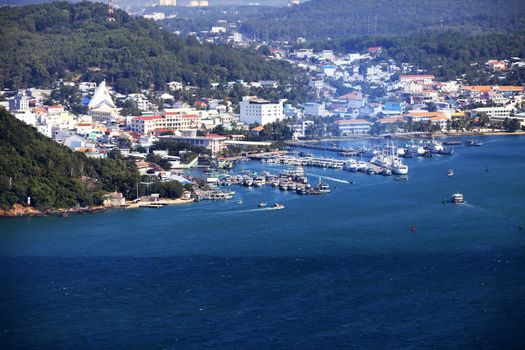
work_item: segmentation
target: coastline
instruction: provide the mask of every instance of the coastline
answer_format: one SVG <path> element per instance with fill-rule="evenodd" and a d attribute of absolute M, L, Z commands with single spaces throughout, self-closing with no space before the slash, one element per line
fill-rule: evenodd
<path fill-rule="evenodd" d="M 65 217 L 76 214 L 93 214 L 108 210 L 117 209 L 134 209 L 143 208 L 149 205 L 157 204 L 164 206 L 187 204 L 194 202 L 194 199 L 187 200 L 179 198 L 177 199 L 160 199 L 159 202 L 151 202 L 147 201 L 143 202 L 126 202 L 126 205 L 120 206 L 98 206 L 83 208 L 70 208 L 50 209 L 42 211 L 32 207 L 24 206 L 18 203 L 8 210 L 0 210 L 0 218 L 34 217 L 56 216 Z"/>
<path fill-rule="evenodd" d="M 520 136 L 525 135 L 525 131 L 508 132 L 502 131 L 479 132 L 475 131 L 471 132 L 460 132 L 444 134 L 440 133 L 432 134 L 432 135 L 421 133 L 392 134 L 378 135 L 370 135 L 360 134 L 344 136 L 338 136 L 333 138 L 327 137 L 318 139 L 300 140 L 298 142 L 305 143 L 325 142 L 332 141 L 345 141 L 349 140 L 372 139 L 382 139 L 387 135 L 393 138 L 405 139 L 416 138 L 433 138 L 465 137 L 472 136 L 470 137 L 493 136 Z"/>

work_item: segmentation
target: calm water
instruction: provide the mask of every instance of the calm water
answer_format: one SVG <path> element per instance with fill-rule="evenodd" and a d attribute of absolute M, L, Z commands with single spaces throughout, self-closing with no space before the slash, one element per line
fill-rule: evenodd
<path fill-rule="evenodd" d="M 356 181 L 355 185 L 330 182 L 334 192 L 325 196 L 303 197 L 271 188 L 259 189 L 233 188 L 245 204 L 205 202 L 161 209 L 116 210 L 99 214 L 64 218 L 0 219 L 0 345 L 2 349 L 191 349 L 214 348 L 241 349 L 423 349 L 511 349 L 523 347 L 525 339 L 525 229 L 519 230 L 525 219 L 525 137 L 489 137 L 482 148 L 457 147 L 455 156 L 406 160 L 410 168 L 409 182 L 396 182 L 391 178 L 309 168 L 307 174 Z M 464 194 L 468 204 L 458 206 L 440 202 L 458 190 Z M 260 201 L 285 203 L 285 211 L 258 210 L 255 205 Z M 260 163 L 244 163 L 241 168 L 263 170 Z M 455 177 L 446 177 L 449 168 L 455 169 Z M 284 167 L 274 166 L 275 173 Z"/>

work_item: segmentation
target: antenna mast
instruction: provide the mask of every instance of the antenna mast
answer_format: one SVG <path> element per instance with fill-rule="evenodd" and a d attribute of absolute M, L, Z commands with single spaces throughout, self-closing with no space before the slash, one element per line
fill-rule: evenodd
<path fill-rule="evenodd" d="M 112 0 L 108 0 L 108 12 L 106 20 L 110 22 L 116 21 L 113 15 L 113 7 Z"/>

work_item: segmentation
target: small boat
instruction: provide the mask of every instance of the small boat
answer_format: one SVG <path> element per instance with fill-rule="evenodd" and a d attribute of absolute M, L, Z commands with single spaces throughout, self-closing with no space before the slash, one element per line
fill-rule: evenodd
<path fill-rule="evenodd" d="M 475 147 L 479 147 L 483 145 L 483 142 L 478 140 L 468 140 L 465 142 L 466 146 Z"/>
<path fill-rule="evenodd" d="M 330 193 L 331 191 L 330 186 L 328 184 L 324 183 L 319 183 L 316 187 L 317 190 L 321 193 Z"/>
<path fill-rule="evenodd" d="M 259 202 L 258 205 L 259 208 L 263 208 L 267 206 L 267 203 L 265 202 Z"/>
<path fill-rule="evenodd" d="M 450 169 L 447 174 L 447 176 L 452 177 L 450 176 L 454 176 L 454 171 L 451 169 Z"/>
<path fill-rule="evenodd" d="M 382 168 L 381 175 L 386 176 L 390 176 L 392 175 L 392 171 L 390 169 L 386 168 L 384 168 L 383 170 Z"/>
<path fill-rule="evenodd" d="M 277 203 L 275 203 L 272 207 L 272 209 L 283 209 L 285 208 L 284 205 Z"/>
<path fill-rule="evenodd" d="M 455 203 L 456 204 L 460 204 L 464 203 L 464 198 L 463 194 L 459 193 L 456 193 L 451 196 L 451 202 Z"/>
<path fill-rule="evenodd" d="M 243 204 L 243 201 L 242 200 L 238 200 L 237 202 L 236 200 L 236 204 L 240 204 L 238 205 Z"/>

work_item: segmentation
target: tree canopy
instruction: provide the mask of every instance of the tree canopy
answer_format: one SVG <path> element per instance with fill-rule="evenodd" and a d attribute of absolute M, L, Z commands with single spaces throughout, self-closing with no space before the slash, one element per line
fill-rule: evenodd
<path fill-rule="evenodd" d="M 132 17 L 122 10 L 115 10 L 116 22 L 105 21 L 107 8 L 104 4 L 87 2 L 74 4 L 63 2 L 20 7 L 4 7 L 0 13 L 0 49 L 2 60 L 0 67 L 0 88 L 19 88 L 33 86 L 48 87 L 57 79 L 82 79 L 90 81 L 98 81 L 105 79 L 118 90 L 125 93 L 153 86 L 163 90 L 167 82 L 178 81 L 198 86 L 206 86 L 210 83 L 235 80 L 256 81 L 261 79 L 288 80 L 293 69 L 287 62 L 266 62 L 260 54 L 253 50 L 235 50 L 231 47 L 199 43 L 195 37 L 181 38 L 174 34 L 163 31 L 151 20 Z"/>
<path fill-rule="evenodd" d="M 68 208 L 78 206 L 89 206 L 101 203 L 104 193 L 116 191 L 121 192 L 128 198 L 132 198 L 139 175 L 134 163 L 111 159 L 92 159 L 80 153 L 72 151 L 65 147 L 42 135 L 34 128 L 18 120 L 0 107 L 0 207 L 6 209 L 17 203 L 26 203 L 27 197 L 31 197 L 31 202 L 34 207 L 42 209 Z"/>

